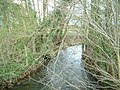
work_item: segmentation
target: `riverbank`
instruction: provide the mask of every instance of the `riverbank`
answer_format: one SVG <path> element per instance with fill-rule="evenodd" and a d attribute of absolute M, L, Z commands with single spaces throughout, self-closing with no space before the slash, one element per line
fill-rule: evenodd
<path fill-rule="evenodd" d="M 82 47 L 81 45 L 77 45 L 75 46 L 71 46 L 64 49 L 59 52 L 59 56 L 58 54 L 56 58 L 55 56 L 47 65 L 42 65 L 40 69 L 33 75 L 29 75 L 31 76 L 25 81 L 18 85 L 16 85 L 9 90 L 37 90 L 41 89 L 46 90 L 56 90 L 61 88 L 63 90 L 76 90 L 80 88 L 82 88 L 82 90 L 85 90 L 86 86 L 85 86 L 86 84 L 89 85 L 88 80 L 84 71 L 84 66 L 81 59 L 82 55 Z M 79 81 L 83 81 L 84 82 L 79 82 Z"/>
<path fill-rule="evenodd" d="M 50 49 L 48 49 L 46 48 L 46 49 L 43 47 L 43 45 L 47 45 L 47 42 L 41 44 L 40 42 L 39 45 L 41 45 L 39 47 L 41 46 L 42 48 L 41 50 L 45 49 L 44 51 L 42 51 L 40 53 L 36 53 L 35 55 L 33 51 L 34 51 L 34 44 L 31 43 L 31 40 L 33 40 L 34 39 L 34 37 L 32 38 L 32 37 L 27 37 L 26 38 L 25 37 L 17 40 L 16 44 L 13 44 L 13 46 L 11 45 L 11 47 L 14 47 L 14 45 L 17 45 L 15 47 L 17 47 L 17 51 L 14 52 L 13 54 L 10 55 L 14 55 L 14 57 L 16 57 L 19 58 L 19 60 L 18 61 L 8 62 L 6 64 L 9 63 L 10 67 L 8 66 L 8 67 L 6 67 L 7 70 L 8 70 L 8 72 L 4 72 L 9 74 L 9 76 L 5 76 L 5 77 L 8 77 L 9 79 L 6 79 L 4 80 L 4 77 L 2 77 L 3 78 L 3 80 L 1 84 L 2 84 L 2 87 L 5 87 L 6 88 L 6 87 L 11 87 L 17 84 L 20 84 L 22 82 L 27 79 L 26 78 L 29 78 L 30 75 L 34 74 L 35 72 L 37 72 L 37 71 L 41 66 L 44 62 L 48 62 L 48 59 L 51 59 L 52 56 L 54 56 L 56 52 L 57 53 L 59 51 L 59 47 L 62 45 L 62 47 L 61 48 L 65 48 L 70 46 L 78 45 L 80 43 L 81 40 L 80 40 L 80 36 L 79 35 L 75 34 L 74 35 L 72 34 L 71 36 L 70 33 L 66 34 L 66 36 L 65 36 L 64 41 L 59 44 L 56 46 L 51 43 L 51 44 L 48 44 L 48 45 L 51 45 L 51 46 L 49 46 L 50 47 Z M 15 52 L 18 52 L 19 49 L 21 51 L 21 53 L 23 53 L 22 56 L 16 55 Z M 32 51 L 29 51 L 29 49 L 31 49 L 32 46 Z M 16 48 L 12 48 L 12 50 L 15 50 Z M 32 45 L 31 47 L 29 47 L 29 44 Z M 1 68 L 1 69 L 5 69 L 5 68 Z M 35 49 L 39 51 L 38 49 Z M 21 60 L 24 62 L 21 62 Z M 4 74 L 1 72 L 1 74 Z M 25 43 L 27 44 L 25 45 Z M 46 52 L 48 50 L 48 52 Z M 23 51 L 25 52 L 23 53 Z M 18 54 L 20 54 L 20 52 Z M 47 55 L 49 55 L 48 57 Z M 22 67 L 23 69 L 21 69 Z M 12 60 L 12 57 L 11 57 Z M 23 42 L 21 43 L 21 42 Z M 75 43 L 73 44 L 73 43 Z M 18 46 L 20 46 L 18 47 Z M 36 46 L 38 48 L 38 47 Z M 43 52 L 45 52 L 43 53 Z M 38 55 L 38 54 L 40 54 Z M 22 58 L 20 59 L 20 58 Z M 27 65 L 27 64 L 29 64 Z M 23 65 L 21 66 L 21 65 Z M 46 39 L 45 39 L 46 40 Z M 33 42 L 33 41 L 32 41 Z M 31 43 L 31 44 L 30 43 Z M 46 43 L 46 44 L 45 43 Z M 63 44 L 63 45 L 62 45 Z M 29 48 L 28 47 L 29 47 Z M 27 50 L 27 51 L 26 51 Z M 19 60 L 20 60 L 20 61 Z M 14 66 L 15 65 L 15 66 Z M 9 68 L 8 68 L 9 67 Z M 24 68 L 23 68 L 24 67 Z M 21 71 L 20 71 L 21 70 Z M 11 74 L 12 74 L 12 75 Z M 3 83 L 4 82 L 4 83 Z"/>

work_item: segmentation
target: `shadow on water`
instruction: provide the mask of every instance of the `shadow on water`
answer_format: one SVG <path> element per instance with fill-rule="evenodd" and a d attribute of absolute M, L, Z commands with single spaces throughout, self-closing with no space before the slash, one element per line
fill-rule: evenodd
<path fill-rule="evenodd" d="M 88 89 L 88 87 L 90 84 L 84 69 L 84 66 L 81 59 L 82 57 L 82 45 L 77 45 L 79 46 L 72 46 L 60 51 L 57 57 L 49 62 L 47 66 L 43 65 L 38 72 L 34 75 L 33 75 L 27 80 L 21 84 L 19 85 L 17 85 L 10 89 L 8 90 L 91 90 L 93 89 Z"/>

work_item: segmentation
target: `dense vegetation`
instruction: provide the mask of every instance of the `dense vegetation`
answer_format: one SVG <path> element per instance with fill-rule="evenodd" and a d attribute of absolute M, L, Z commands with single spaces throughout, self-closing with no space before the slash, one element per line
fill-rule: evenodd
<path fill-rule="evenodd" d="M 0 0 L 0 79 L 0 84 L 5 85 L 6 83 L 11 85 L 12 83 L 17 82 L 17 79 L 25 76 L 25 75 L 39 67 L 45 59 L 46 54 L 50 57 L 56 56 L 57 52 L 64 46 L 66 36 L 71 33 L 76 33 L 81 37 L 81 41 L 85 48 L 83 57 L 86 71 L 92 75 L 96 81 L 97 88 L 104 90 L 119 90 L 120 84 L 119 80 L 120 78 L 120 0 L 93 0 L 89 3 L 87 2 L 91 0 L 60 0 L 59 5 L 55 8 L 53 12 L 45 16 L 45 13 L 47 4 L 44 3 L 44 8 L 43 10 L 44 16 L 43 20 L 38 20 L 35 10 L 31 6 L 30 0 L 25 0 L 25 7 L 21 4 L 19 5 L 14 3 L 10 0 Z M 75 9 L 77 8 L 82 11 L 82 14 L 74 14 L 79 11 Z M 76 21 L 71 26 L 70 21 Z M 77 34 L 72 34 L 75 35 Z"/>
<path fill-rule="evenodd" d="M 87 37 L 84 38 L 88 39 L 85 41 L 90 41 L 86 44 L 88 44 L 86 48 L 86 58 L 87 56 L 86 62 L 90 63 L 85 65 L 87 66 L 85 67 L 89 68 L 93 76 L 98 80 L 97 84 L 99 84 L 99 88 L 107 90 L 111 89 L 115 89 L 118 90 L 119 85 L 120 85 L 119 81 L 120 75 L 120 67 L 119 69 L 120 61 L 120 25 L 119 20 L 120 22 L 119 11 L 120 7 L 120 2 L 116 0 L 117 1 L 104 1 L 100 0 L 96 1 L 93 0 L 91 6 L 91 17 L 88 16 L 88 20 L 87 22 L 85 21 L 88 27 L 87 28 L 88 33 Z"/>

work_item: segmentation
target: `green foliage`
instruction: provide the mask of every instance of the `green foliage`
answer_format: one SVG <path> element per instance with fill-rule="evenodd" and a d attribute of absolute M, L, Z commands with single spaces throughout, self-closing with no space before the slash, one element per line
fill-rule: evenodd
<path fill-rule="evenodd" d="M 86 56 L 90 58 L 86 61 L 87 64 L 89 59 L 90 60 L 91 66 L 86 64 L 87 69 L 92 68 L 92 69 L 91 73 L 96 75 L 95 78 L 97 78 L 100 83 L 99 85 L 102 87 L 102 90 L 107 90 L 109 89 L 114 90 L 113 87 L 116 90 L 118 90 L 118 87 L 120 84 L 118 81 L 119 68 L 119 64 L 118 61 L 119 61 L 118 57 L 120 52 L 120 45 L 119 40 L 120 35 L 118 35 L 120 27 L 119 28 L 120 23 L 118 23 L 119 19 L 118 18 L 119 12 L 117 12 L 118 8 L 120 8 L 118 5 L 119 5 L 119 3 L 112 1 L 109 2 L 101 0 L 96 1 L 92 0 L 91 7 L 91 12 L 90 16 L 88 20 L 90 20 L 88 24 L 88 22 L 83 22 L 86 24 L 84 24 L 88 31 L 88 35 L 86 38 L 87 48 L 86 50 L 87 54 Z M 101 80 L 102 79 L 99 77 L 105 78 Z M 115 13 L 116 13 L 116 15 L 112 15 Z M 116 9 L 115 6 L 118 6 Z M 106 87 L 109 86 L 108 88 Z M 118 51 L 119 53 L 117 53 Z M 115 8 L 112 8 L 113 7 Z"/>
<path fill-rule="evenodd" d="M 63 23 L 65 16 L 63 16 L 62 12 L 59 10 L 54 11 L 52 14 L 47 17 L 44 18 L 43 22 L 40 22 L 38 25 L 37 19 L 35 16 L 35 11 L 34 11 L 28 6 L 29 8 L 25 8 L 21 5 L 19 5 L 9 2 L 2 0 L 4 1 L 0 1 L 0 5 L 1 9 L 0 9 L 2 13 L 0 13 L 1 20 L 0 22 L 2 26 L 0 28 L 1 28 L 0 33 L 0 62 L 1 60 L 0 67 L 0 78 L 1 78 L 6 82 L 13 82 L 17 79 L 15 78 L 20 78 L 23 74 L 24 73 L 30 70 L 37 68 L 38 65 L 44 60 L 43 56 L 48 55 L 53 56 L 57 53 L 58 47 L 56 47 L 55 42 L 55 41 L 62 40 L 62 39 L 64 35 L 62 28 L 63 30 L 64 23 Z"/>
<path fill-rule="evenodd" d="M 11 80 L 21 76 L 32 64 L 32 63 L 36 62 L 34 57 L 37 55 L 33 55 L 32 48 L 30 47 L 34 45 L 32 44 L 31 43 L 31 37 L 35 31 L 38 25 L 37 24 L 34 11 L 27 12 L 25 8 L 21 5 L 18 5 L 11 2 L 13 1 L 7 0 L 0 0 L 0 26 L 1 24 L 0 29 L 0 77 L 6 81 L 11 81 Z M 2 84 L 1 82 L 0 84 Z"/>
<path fill-rule="evenodd" d="M 22 74 L 30 70 L 35 68 L 44 60 L 43 56 L 48 55 L 53 56 L 51 57 L 55 56 L 58 51 L 60 45 L 66 33 L 65 29 L 65 24 L 67 24 L 66 20 L 67 14 L 65 10 L 66 10 L 67 10 L 68 3 L 72 2 L 74 0 L 61 0 L 62 4 L 61 4 L 48 16 L 44 17 L 44 20 L 38 24 L 35 12 L 31 7 L 31 2 L 25 3 L 25 9 L 22 5 L 18 5 L 11 2 L 11 0 L 0 0 L 0 54 L 0 78 L 4 79 L 5 81 L 9 81 L 13 80 L 14 82 L 15 78 L 20 78 Z M 74 16 L 74 13 L 72 13 L 73 18 L 74 18 L 82 24 L 78 26 L 74 24 L 73 31 L 70 32 L 75 36 L 73 32 L 77 29 L 78 34 L 83 35 L 82 40 L 84 36 L 84 42 L 86 46 L 85 54 L 87 58 L 85 62 L 86 68 L 93 75 L 97 78 L 99 86 L 103 87 L 104 88 L 109 86 L 111 88 L 118 88 L 119 82 L 118 77 L 120 66 L 119 62 L 120 62 L 119 58 L 120 56 L 120 34 L 119 36 L 120 30 L 120 22 L 119 24 L 120 18 L 119 19 L 120 11 L 119 13 L 120 7 L 120 3 L 117 2 L 119 1 L 111 1 L 97 0 L 99 1 L 92 0 L 91 3 L 91 11 L 85 9 L 88 9 L 86 5 L 87 1 L 83 1 L 82 4 L 84 8 L 84 14 L 83 16 Z M 62 9 L 66 9 L 64 10 L 60 10 Z M 103 89 L 101 90 L 105 90 L 107 89 Z"/>

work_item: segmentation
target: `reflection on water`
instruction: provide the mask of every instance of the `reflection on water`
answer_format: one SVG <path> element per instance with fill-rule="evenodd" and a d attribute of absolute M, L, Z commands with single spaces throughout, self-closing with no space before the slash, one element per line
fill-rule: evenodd
<path fill-rule="evenodd" d="M 89 83 L 85 72 L 84 71 L 84 66 L 81 59 L 82 51 L 82 46 L 80 45 L 78 46 L 72 46 L 65 49 L 59 52 L 58 56 L 55 59 L 51 60 L 47 66 L 43 66 L 39 72 L 21 85 L 15 87 L 11 89 L 13 90 L 88 90 L 86 84 L 87 83 Z"/>

